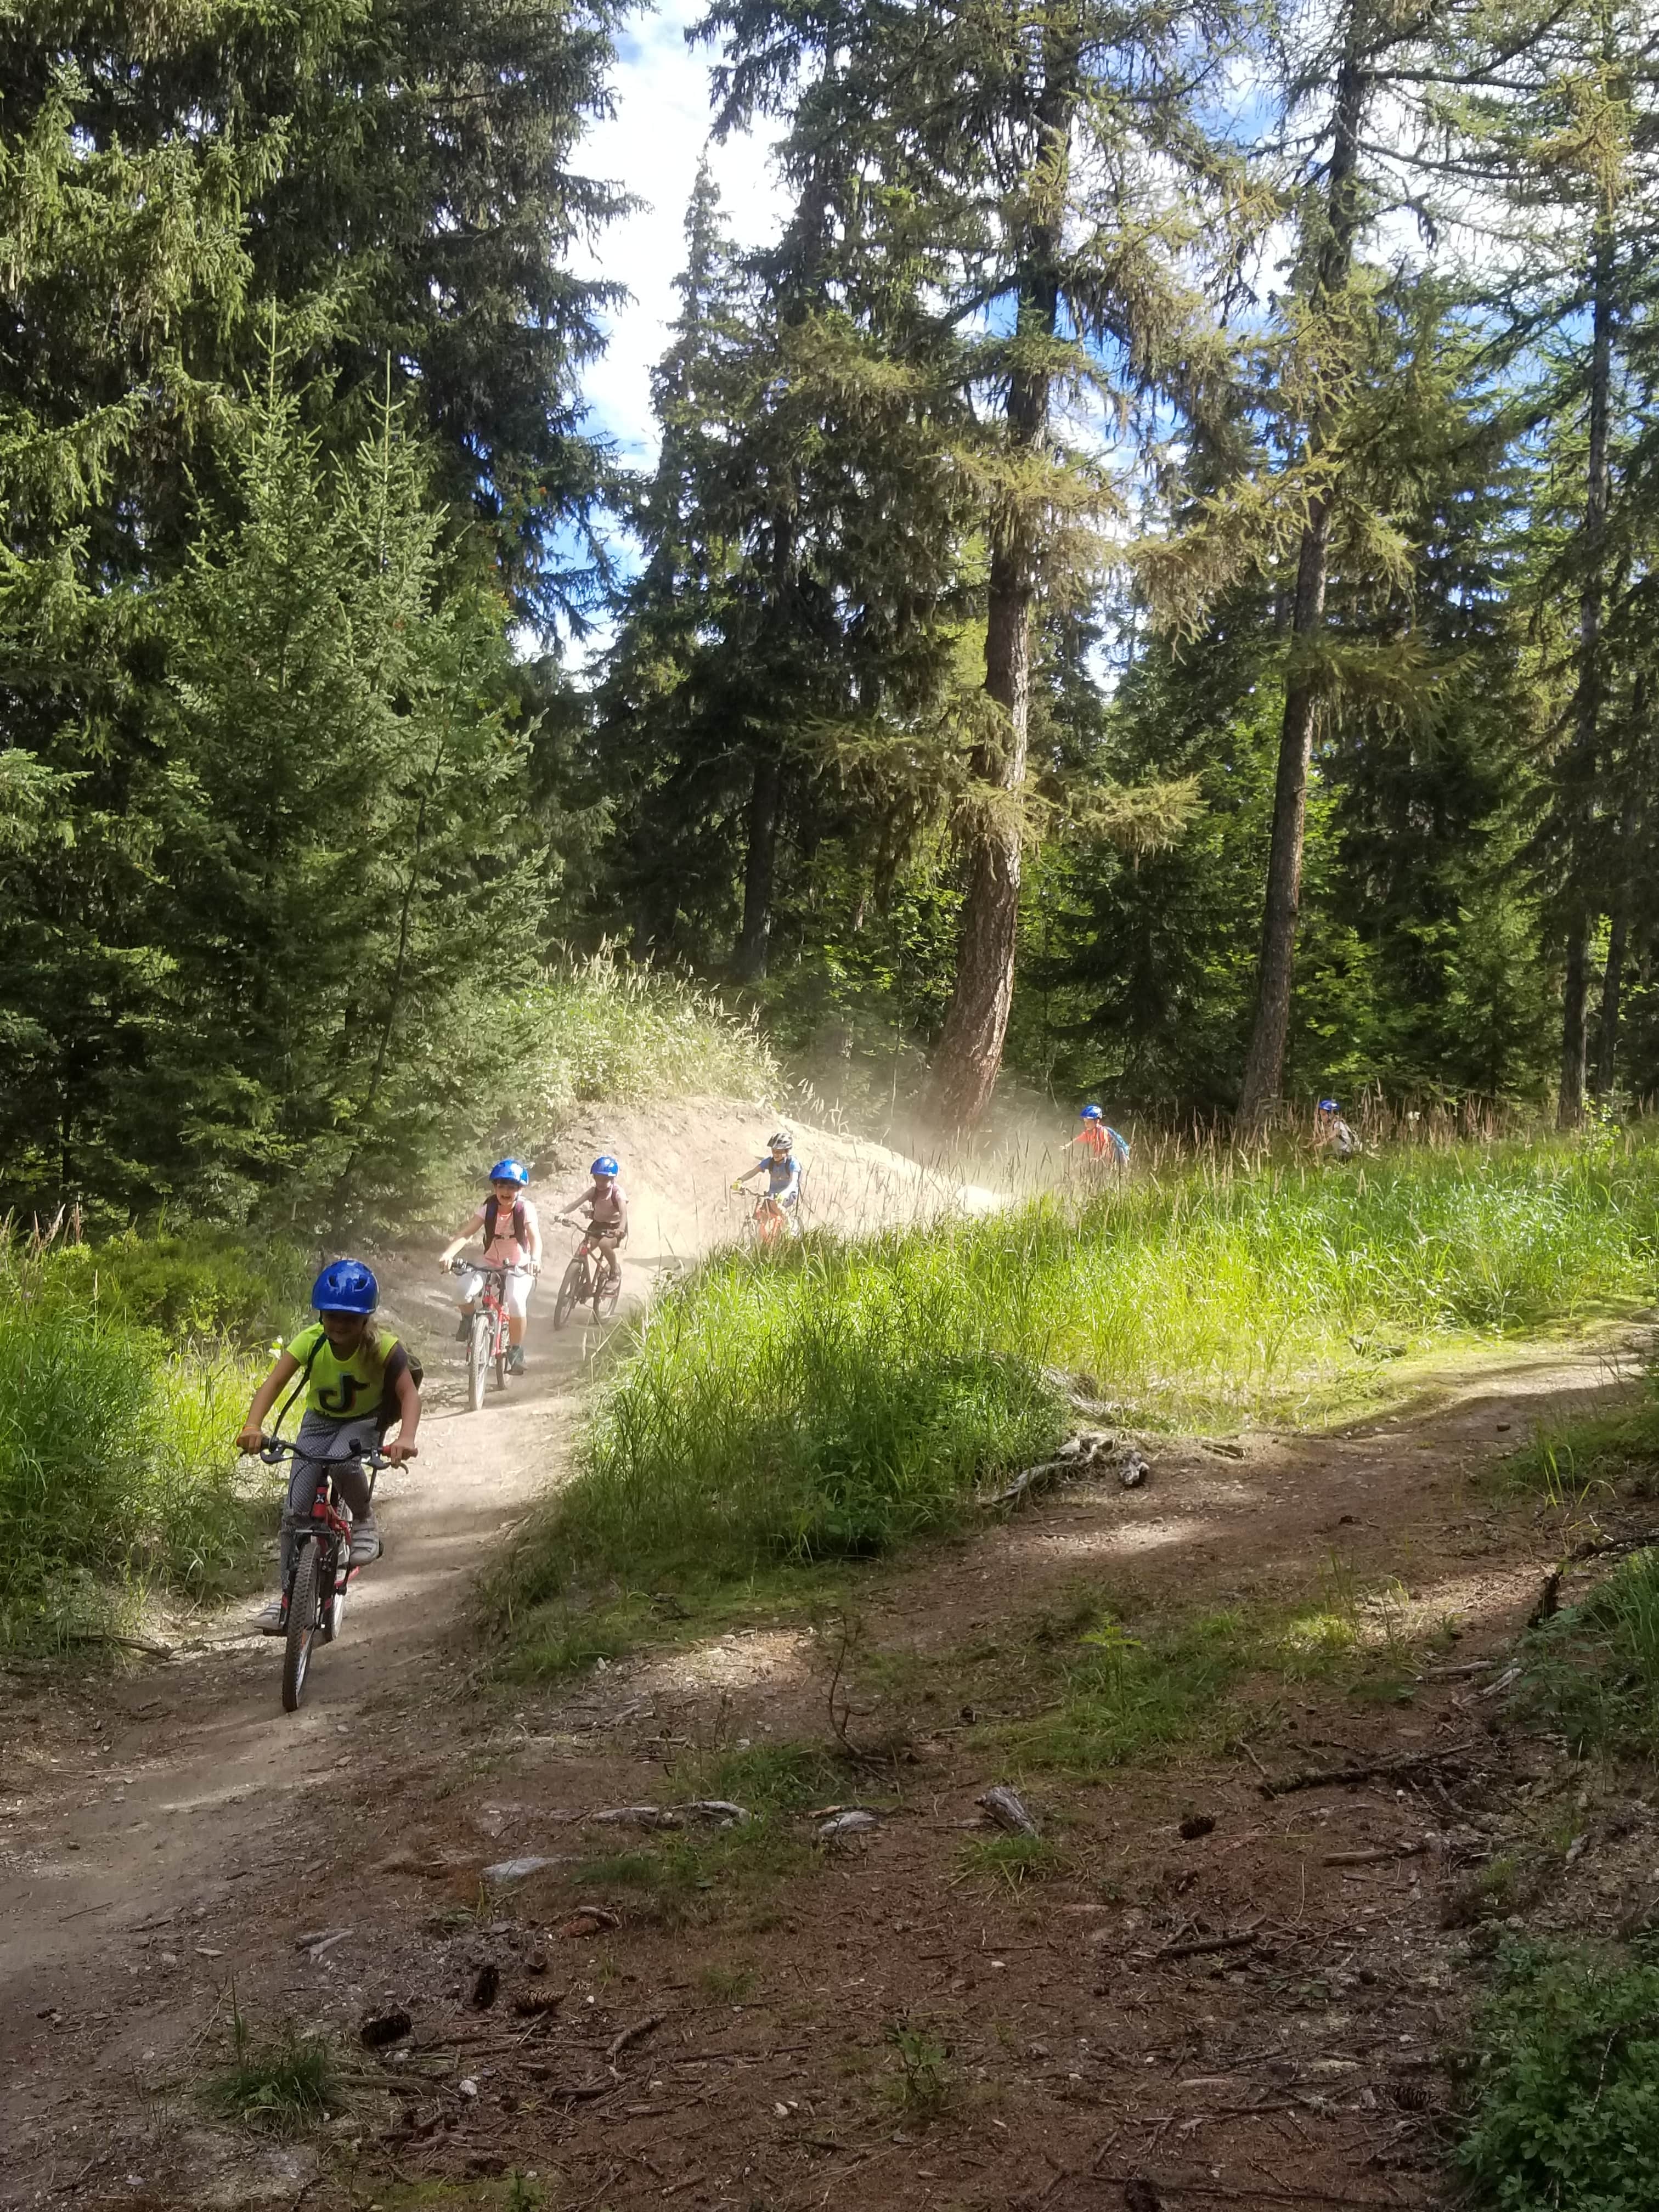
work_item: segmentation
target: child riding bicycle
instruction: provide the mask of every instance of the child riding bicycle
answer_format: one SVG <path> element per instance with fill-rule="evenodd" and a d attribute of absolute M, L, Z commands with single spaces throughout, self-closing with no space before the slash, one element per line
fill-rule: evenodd
<path fill-rule="evenodd" d="M 525 1194 L 530 1175 L 523 1162 L 509 1158 L 498 1162 L 489 1172 L 490 1193 L 439 1258 L 441 1269 L 447 1273 L 455 1258 L 476 1231 L 480 1233 L 484 1263 L 507 1269 L 503 1291 L 508 1316 L 507 1371 L 522 1374 L 528 1300 L 532 1279 L 542 1266 L 542 1237 L 536 1209 Z M 463 1276 L 457 1340 L 465 1342 L 485 1279 L 476 1267 Z"/>
<path fill-rule="evenodd" d="M 310 1518 L 318 1491 L 331 1474 L 353 1520 L 351 1564 L 357 1567 L 373 1562 L 381 1548 L 363 1456 L 379 1446 L 393 1463 L 414 1459 L 421 1407 L 408 1352 L 392 1331 L 373 1326 L 379 1297 L 376 1277 L 364 1263 L 347 1257 L 325 1266 L 313 1286 L 311 1302 L 319 1319 L 290 1340 L 255 1393 L 236 1443 L 248 1455 L 259 1451 L 270 1409 L 296 1376 L 305 1407 L 295 1442 L 281 1533 L 281 1591 L 258 1618 L 265 1634 L 283 1634 L 287 1626 L 287 1599 L 296 1528 Z M 385 1431 L 397 1423 L 398 1440 L 383 1445 Z"/>
<path fill-rule="evenodd" d="M 619 1182 L 619 1162 L 608 1153 L 596 1158 L 590 1169 L 592 1182 L 588 1188 L 559 1207 L 557 1218 L 574 1227 L 585 1228 L 589 1243 L 599 1257 L 602 1281 L 621 1283 L 619 1249 L 628 1234 L 627 1201 Z M 586 1206 L 589 1216 L 586 1224 L 570 1218 L 576 1208 Z"/>
<path fill-rule="evenodd" d="M 742 1191 L 756 1176 L 764 1173 L 768 1178 L 768 1189 L 763 1204 L 771 1206 L 793 1238 L 800 1236 L 799 1209 L 801 1193 L 801 1169 L 793 1152 L 793 1134 L 782 1128 L 769 1138 L 768 1155 L 732 1182 L 732 1191 Z"/>
<path fill-rule="evenodd" d="M 1102 1107 L 1091 1102 L 1081 1108 L 1079 1116 L 1082 1126 L 1076 1136 L 1067 1141 L 1067 1146 L 1081 1144 L 1092 1161 L 1120 1171 L 1127 1170 L 1130 1157 L 1129 1142 L 1104 1120 Z"/>

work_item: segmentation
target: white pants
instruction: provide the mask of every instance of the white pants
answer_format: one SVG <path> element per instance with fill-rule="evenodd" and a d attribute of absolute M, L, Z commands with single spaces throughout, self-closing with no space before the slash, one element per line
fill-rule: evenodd
<path fill-rule="evenodd" d="M 526 1316 L 533 1277 L 528 1268 L 508 1271 L 505 1284 L 505 1302 L 510 1316 L 522 1319 Z M 460 1296 L 464 1304 L 474 1305 L 482 1296 L 487 1279 L 482 1272 L 470 1271 L 460 1278 Z"/>

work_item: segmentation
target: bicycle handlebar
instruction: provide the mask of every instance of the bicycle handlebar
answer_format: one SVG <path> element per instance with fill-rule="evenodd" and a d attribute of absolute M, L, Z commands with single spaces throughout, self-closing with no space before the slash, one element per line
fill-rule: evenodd
<path fill-rule="evenodd" d="M 275 1468 L 284 1457 L 297 1456 L 297 1447 L 292 1440 L 274 1437 L 263 1437 L 257 1456 L 266 1464 Z M 377 1443 L 365 1452 L 356 1455 L 364 1464 L 378 1472 L 390 1468 L 398 1464 L 386 1456 Z"/>
<path fill-rule="evenodd" d="M 521 1263 L 510 1266 L 483 1260 L 469 1260 L 459 1257 L 449 1263 L 449 1272 L 458 1276 L 473 1273 L 499 1276 L 504 1279 L 509 1275 L 535 1272 L 532 1263 Z"/>

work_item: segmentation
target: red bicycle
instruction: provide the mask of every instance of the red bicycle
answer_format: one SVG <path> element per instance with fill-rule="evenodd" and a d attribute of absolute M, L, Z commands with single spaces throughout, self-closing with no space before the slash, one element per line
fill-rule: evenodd
<path fill-rule="evenodd" d="M 459 1276 L 476 1274 L 483 1278 L 483 1285 L 477 1302 L 467 1340 L 467 1399 L 470 1411 L 482 1410 L 488 1376 L 493 1367 L 497 1389 L 506 1389 L 510 1340 L 505 1287 L 508 1274 L 523 1271 L 486 1261 L 459 1258 L 451 1263 L 452 1272 Z"/>
<path fill-rule="evenodd" d="M 282 1696 L 284 1711 L 296 1711 L 303 1698 L 313 1649 L 319 1638 L 325 1644 L 336 1640 L 343 1626 L 348 1592 L 358 1569 L 351 1565 L 352 1525 L 330 1469 L 317 1491 L 309 1522 L 295 1531 L 289 1574 L 283 1593 L 287 1610 Z M 258 1457 L 272 1467 L 295 1455 L 295 1446 L 284 1439 L 263 1437 Z M 392 1463 L 375 1443 L 358 1456 L 368 1471 L 371 1508 L 377 1473 Z"/>
<path fill-rule="evenodd" d="M 559 1221 L 568 1226 L 581 1230 L 582 1234 L 562 1278 L 554 1306 L 553 1324 L 556 1330 L 563 1328 L 577 1305 L 592 1302 L 596 1323 L 615 1313 L 622 1287 L 619 1266 L 605 1266 L 599 1250 L 600 1232 L 562 1215 Z"/>

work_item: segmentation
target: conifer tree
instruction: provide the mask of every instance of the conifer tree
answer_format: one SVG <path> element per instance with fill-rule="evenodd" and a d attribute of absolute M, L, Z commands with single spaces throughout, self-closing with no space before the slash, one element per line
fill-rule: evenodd
<path fill-rule="evenodd" d="M 936 417 L 941 464 L 959 470 L 976 496 L 983 561 L 984 660 L 967 782 L 957 814 L 963 860 L 962 921 L 954 991 L 933 1066 L 932 1110 L 945 1127 L 969 1129 L 983 1115 L 1001 1058 L 1014 978 L 1030 732 L 1034 616 L 1041 593 L 1098 558 L 1091 525 L 1112 501 L 1103 471 L 1062 438 L 1054 403 L 1067 389 L 1092 393 L 1109 414 L 1133 417 L 1150 391 L 1191 374 L 1200 351 L 1180 263 L 1194 239 L 1195 183 L 1217 166 L 1194 122 L 1197 83 L 1218 61 L 1219 9 L 1101 6 L 1097 0 L 1029 0 L 1005 11 L 951 9 L 930 0 L 888 0 L 876 8 L 800 8 L 769 0 L 721 0 L 704 24 L 724 52 L 715 80 L 727 124 L 763 108 L 791 116 L 785 161 L 798 167 L 832 133 L 855 153 L 860 198 L 842 213 L 850 272 L 856 260 L 887 343 L 944 368 L 953 399 Z"/>

